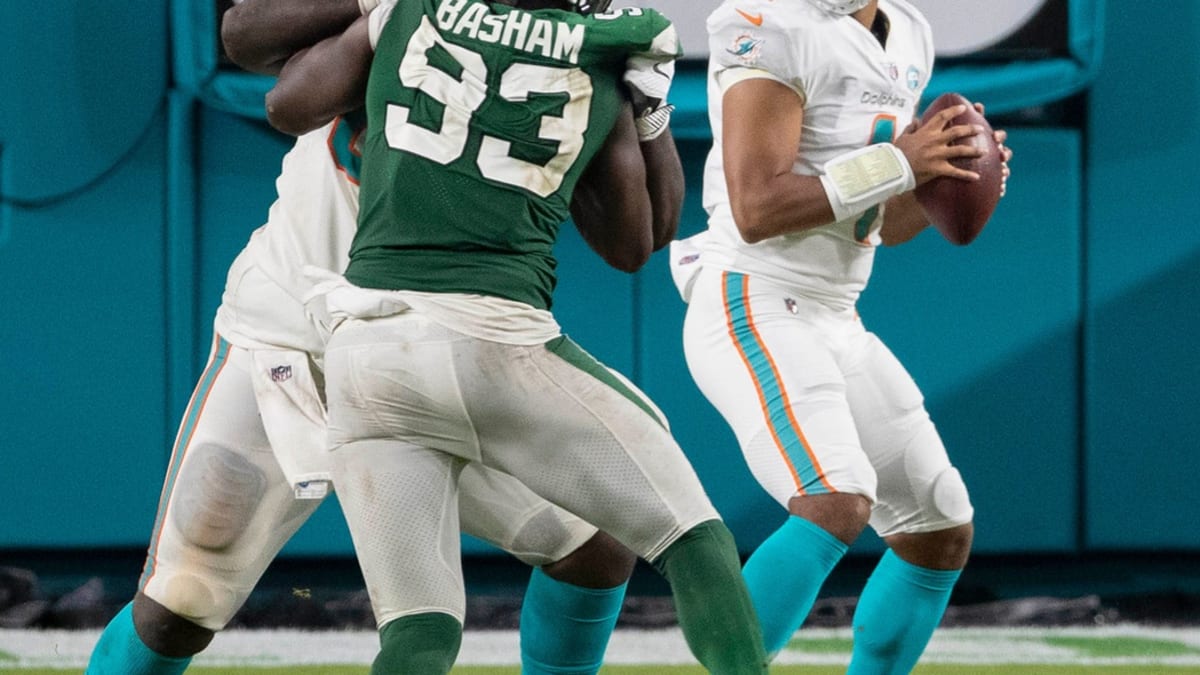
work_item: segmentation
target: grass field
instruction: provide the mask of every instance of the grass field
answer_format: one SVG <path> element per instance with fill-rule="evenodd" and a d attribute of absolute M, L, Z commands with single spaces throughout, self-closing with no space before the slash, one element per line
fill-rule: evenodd
<path fill-rule="evenodd" d="M 1025 664 L 981 665 L 940 664 L 917 667 L 913 675 L 1191 675 L 1200 673 L 1200 666 L 1188 666 L 1052 665 Z M 323 666 L 301 667 L 290 666 L 286 667 L 230 667 L 218 668 L 196 667 L 188 670 L 189 675 L 327 675 L 364 675 L 368 669 L 364 666 Z M 600 675 L 703 675 L 705 671 L 697 666 L 605 666 Z M 845 666 L 793 666 L 775 666 L 771 670 L 772 675 L 845 675 Z M 518 675 L 519 667 L 456 667 L 452 672 L 456 675 Z M 78 675 L 79 669 L 7 669 L 0 667 L 0 673 L 10 673 L 14 675 Z"/>
<path fill-rule="evenodd" d="M 915 674 L 920 675 L 1200 675 L 1200 628 L 1161 628 L 1127 625 L 1092 628 L 1006 628 L 944 629 L 937 633 Z M 283 631 L 231 631 L 221 634 L 188 672 L 195 675 L 365 675 L 378 643 L 372 632 L 313 632 Z M 99 632 L 95 631 L 0 631 L 0 672 L 18 675 L 80 674 Z M 602 675 L 698 675 L 705 672 L 693 663 L 678 629 L 647 631 L 620 630 L 613 636 Z M 777 658 L 771 672 L 781 675 L 820 675 L 844 673 L 852 644 L 848 629 L 805 629 Z M 470 631 L 466 634 L 455 675 L 518 675 L 518 642 L 514 631 Z"/>

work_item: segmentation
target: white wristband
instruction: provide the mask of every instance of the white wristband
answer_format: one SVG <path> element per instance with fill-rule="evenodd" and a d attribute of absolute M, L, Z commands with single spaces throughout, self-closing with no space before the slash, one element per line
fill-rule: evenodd
<path fill-rule="evenodd" d="M 366 15 L 372 11 L 376 7 L 380 4 L 381 0 L 357 0 L 360 10 L 362 15 Z"/>
<path fill-rule="evenodd" d="M 870 208 L 915 187 L 915 177 L 905 156 L 897 147 L 889 143 L 880 143 L 842 154 L 826 163 L 823 173 L 820 177 L 835 216 L 835 220 L 839 222 L 861 214 Z"/>

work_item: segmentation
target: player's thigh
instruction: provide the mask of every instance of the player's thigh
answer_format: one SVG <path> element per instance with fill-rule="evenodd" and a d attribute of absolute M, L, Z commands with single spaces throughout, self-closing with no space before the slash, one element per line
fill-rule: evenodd
<path fill-rule="evenodd" d="M 364 439 L 345 443 L 333 451 L 332 467 L 334 482 L 368 589 L 377 626 L 406 615 L 435 611 L 450 614 L 462 622 L 465 611 L 465 596 L 461 573 L 457 485 L 464 461 L 449 454 L 391 439 Z"/>
<path fill-rule="evenodd" d="M 278 550 L 320 503 L 315 501 L 296 501 L 279 468 L 263 431 L 248 370 L 250 361 L 248 353 L 218 339 L 182 420 L 166 477 L 140 587 L 148 596 L 174 612 L 210 629 L 221 629 L 242 604 Z"/>
<path fill-rule="evenodd" d="M 691 527 L 717 516 L 690 464 L 646 396 L 626 380 L 618 377 L 568 339 L 563 336 L 544 345 L 521 347 L 478 341 L 459 358 L 464 381 L 467 409 L 479 438 L 483 463 L 517 477 L 533 491 L 614 536 L 637 554 L 650 560 Z"/>
<path fill-rule="evenodd" d="M 514 476 L 539 495 L 612 534 L 643 557 L 654 556 L 694 524 L 717 517 L 688 462 L 645 397 L 565 339 L 554 342 L 555 347 L 510 345 L 468 337 L 439 325 L 412 311 L 384 319 L 346 322 L 336 329 L 326 351 L 327 396 L 329 404 L 331 446 L 336 448 L 363 438 L 386 438 L 436 450 L 487 465 Z"/>
<path fill-rule="evenodd" d="M 970 522 L 973 513 L 966 487 L 950 460 L 945 447 L 924 405 L 924 398 L 911 376 L 884 344 L 874 334 L 864 333 L 856 338 L 853 364 L 846 368 L 848 397 L 864 448 L 878 476 L 878 497 L 872 514 L 871 525 L 881 535 L 937 531 Z"/>
<path fill-rule="evenodd" d="M 542 566 L 562 559 L 580 547 L 596 534 L 597 528 L 537 495 L 516 478 L 473 461 L 462 470 L 459 486 L 459 508 L 462 531 L 486 541 L 533 566 Z"/>
<path fill-rule="evenodd" d="M 832 345 L 840 319 L 811 301 L 797 300 L 769 284 L 735 274 L 705 269 L 695 283 L 685 322 L 684 343 L 688 366 L 699 388 L 732 428 L 751 472 L 767 492 L 785 507 L 793 495 L 844 492 L 874 498 L 875 476 L 861 448 L 846 394 L 846 383 Z"/>
<path fill-rule="evenodd" d="M 476 436 L 462 408 L 461 384 L 454 354 L 470 338 L 440 326 L 416 312 L 410 311 L 384 318 L 343 322 L 332 334 L 325 353 L 325 390 L 328 407 L 330 447 L 366 438 L 389 438 L 439 450 L 470 460 L 478 458 Z"/>
<path fill-rule="evenodd" d="M 467 458 L 474 456 L 473 434 L 461 411 L 459 388 L 451 357 L 455 343 L 465 338 L 412 311 L 381 318 L 345 321 L 335 329 L 327 345 L 324 362 L 333 480 L 368 588 L 377 626 L 410 614 L 437 611 L 464 619 L 465 601 L 459 558 L 458 478 Z"/>

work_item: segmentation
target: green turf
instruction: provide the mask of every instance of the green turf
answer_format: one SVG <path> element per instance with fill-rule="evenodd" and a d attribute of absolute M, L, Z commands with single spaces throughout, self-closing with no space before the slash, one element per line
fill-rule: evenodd
<path fill-rule="evenodd" d="M 1104 666 L 1022 664 L 981 666 L 972 665 L 968 667 L 957 664 L 944 664 L 940 665 L 919 667 L 913 671 L 915 675 L 962 675 L 968 672 L 973 675 L 1200 675 L 1200 666 L 1187 666 L 1175 667 L 1160 665 L 1136 665 Z"/>
<path fill-rule="evenodd" d="M 1175 667 L 1160 665 L 1134 666 L 1060 666 L 1036 664 L 1030 665 L 983 665 L 940 664 L 920 666 L 914 671 L 914 675 L 1047 675 L 1200 675 L 1200 666 Z M 369 669 L 364 666 L 326 666 L 292 667 L 197 667 L 188 670 L 188 675 L 335 675 L 365 675 Z M 704 670 L 697 666 L 605 666 L 600 675 L 703 675 Z M 839 666 L 803 666 L 794 665 L 772 667 L 772 675 L 844 675 L 845 669 Z M 518 675 L 519 669 L 515 667 L 461 667 L 453 670 L 453 675 Z M 0 667 L 0 674 L 17 675 L 78 675 L 78 670 L 62 669 L 14 669 Z"/>
<path fill-rule="evenodd" d="M 1102 659 L 1138 657 L 1145 658 L 1160 658 L 1200 654 L 1199 650 L 1178 641 L 1127 636 L 1098 637 L 1078 636 L 1049 636 L 1028 639 L 1051 646 L 1074 650 L 1080 657 Z M 851 638 L 832 637 L 824 638 L 807 637 L 802 639 L 794 639 L 787 645 L 786 650 L 812 654 L 848 654 L 852 651 L 853 643 Z"/>
<path fill-rule="evenodd" d="M 1041 641 L 1052 646 L 1074 649 L 1082 655 L 1095 658 L 1132 657 L 1160 658 L 1173 656 L 1196 655 L 1200 651 L 1178 641 L 1125 636 L 1097 637 L 1075 636 L 1046 636 Z"/>
<path fill-rule="evenodd" d="M 1145 675 L 1200 675 L 1200 667 L 1170 668 L 1159 665 L 1049 665 L 1035 664 L 983 665 L 952 664 L 920 665 L 912 675 Z M 600 670 L 601 675 L 703 675 L 705 669 L 680 665 L 676 667 L 649 667 L 645 665 L 611 665 Z M 774 675 L 846 675 L 846 665 L 777 665 L 769 671 Z M 486 675 L 515 674 L 518 670 L 486 669 L 477 670 L 464 668 L 455 671 L 455 675 Z"/>
<path fill-rule="evenodd" d="M 802 639 L 793 639 L 784 648 L 789 651 L 796 651 L 806 653 L 833 654 L 849 654 L 853 647 L 853 639 L 849 637 L 842 638 L 838 637 L 806 637 Z"/>

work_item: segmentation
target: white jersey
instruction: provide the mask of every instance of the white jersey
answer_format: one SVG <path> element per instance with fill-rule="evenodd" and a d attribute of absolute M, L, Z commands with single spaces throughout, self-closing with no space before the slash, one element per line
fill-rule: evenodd
<path fill-rule="evenodd" d="M 252 233 L 249 242 L 231 265 L 215 324 L 216 332 L 234 345 L 249 349 L 294 349 L 317 355 L 324 351 L 323 339 L 305 314 L 303 302 L 314 284 L 301 271 L 308 265 L 340 273 L 348 264 L 348 252 L 357 227 L 358 201 L 357 126 L 340 117 L 328 125 L 299 137 L 291 150 L 283 157 L 281 173 L 276 181 L 277 199 L 270 207 L 267 222 Z"/>
<path fill-rule="evenodd" d="M 869 278 L 882 222 L 882 206 L 837 223 L 749 244 L 742 239 L 733 221 L 722 163 L 722 95 L 724 88 L 749 77 L 767 77 L 792 88 L 804 103 L 803 131 L 792 171 L 802 175 L 820 175 L 829 159 L 876 142 L 891 142 L 911 121 L 932 69 L 934 52 L 930 27 L 922 15 L 904 0 L 880 0 L 879 9 L 891 24 L 885 48 L 872 32 L 851 16 L 830 14 L 803 0 L 727 0 L 709 16 L 710 55 L 708 97 L 714 145 L 706 163 L 703 190 L 704 205 L 709 214 L 709 237 L 703 253 L 704 265 L 764 277 L 772 282 L 835 307 L 853 306 Z"/>

